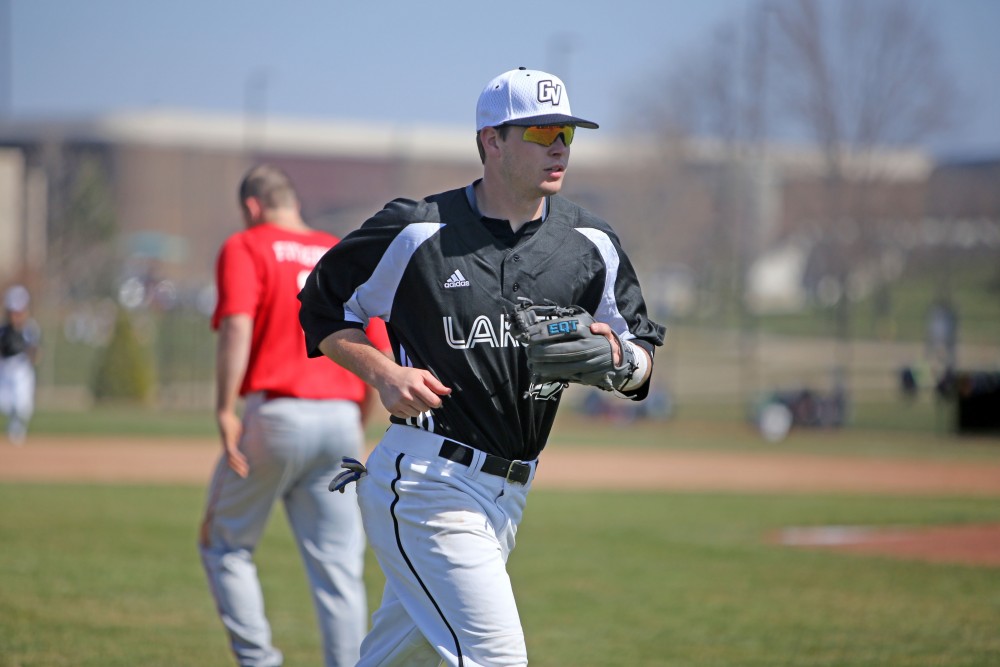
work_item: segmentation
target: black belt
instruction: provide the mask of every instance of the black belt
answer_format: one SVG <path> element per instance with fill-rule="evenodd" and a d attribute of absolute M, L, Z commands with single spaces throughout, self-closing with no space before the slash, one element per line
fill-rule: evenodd
<path fill-rule="evenodd" d="M 532 470 L 531 465 L 518 460 L 510 461 L 501 457 L 486 453 L 486 458 L 481 468 L 482 472 L 503 478 L 509 481 L 525 485 L 528 481 Z M 465 445 L 451 440 L 445 439 L 438 454 L 444 458 L 468 466 L 472 464 L 475 450 Z"/>
<path fill-rule="evenodd" d="M 290 398 L 294 399 L 299 397 L 287 393 L 268 390 L 263 391 L 264 397 L 263 401 L 268 402 L 273 400 L 282 399 L 286 399 Z"/>

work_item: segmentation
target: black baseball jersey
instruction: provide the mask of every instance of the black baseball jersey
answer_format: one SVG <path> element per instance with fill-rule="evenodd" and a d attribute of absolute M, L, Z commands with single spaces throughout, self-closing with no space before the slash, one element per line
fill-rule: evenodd
<path fill-rule="evenodd" d="M 516 234 L 491 232 L 498 222 L 481 217 L 475 208 L 473 187 L 435 194 L 421 201 L 396 199 L 331 249 L 320 259 L 300 294 L 300 318 L 310 356 L 320 356 L 318 344 L 333 332 L 348 327 L 361 327 L 371 316 L 384 318 L 397 363 L 428 370 L 453 391 L 439 408 L 416 419 L 391 418 L 391 422 L 420 427 L 507 459 L 532 460 L 542 451 L 551 428 L 563 388 L 562 384 L 532 385 L 523 346 L 509 332 L 510 314 L 520 298 L 580 306 L 624 337 L 651 352 L 663 342 L 664 328 L 649 320 L 634 269 L 621 249 L 618 238 L 607 223 L 561 196 L 548 197 L 545 218 L 527 223 Z M 648 391 L 648 383 L 629 396 L 641 400 Z"/>
<path fill-rule="evenodd" d="M 28 353 L 39 346 L 41 334 L 37 324 L 34 319 L 30 319 L 21 327 L 17 327 L 10 322 L 0 326 L 0 358 L 10 358 L 24 353 Z"/>

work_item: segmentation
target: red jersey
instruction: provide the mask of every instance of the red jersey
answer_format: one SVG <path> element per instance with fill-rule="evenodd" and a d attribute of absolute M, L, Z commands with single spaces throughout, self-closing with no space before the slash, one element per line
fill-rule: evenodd
<path fill-rule="evenodd" d="M 337 237 L 321 231 L 295 232 L 266 223 L 232 235 L 223 245 L 217 258 L 216 273 L 218 299 L 211 327 L 217 330 L 222 319 L 230 315 L 247 314 L 254 320 L 249 362 L 240 390 L 241 396 L 262 390 L 276 395 L 312 399 L 341 399 L 362 402 L 366 389 L 362 380 L 325 357 L 309 359 L 298 317 L 300 305 L 297 296 L 314 265 L 327 250 L 339 241 Z M 384 323 L 374 317 L 370 322 L 367 332 L 374 345 L 385 353 L 390 347 Z"/>

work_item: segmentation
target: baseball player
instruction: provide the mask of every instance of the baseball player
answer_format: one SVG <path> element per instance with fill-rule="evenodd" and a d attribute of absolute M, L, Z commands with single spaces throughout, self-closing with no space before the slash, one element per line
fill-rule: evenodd
<path fill-rule="evenodd" d="M 500 74 L 483 89 L 477 104 L 477 144 L 484 167 L 483 177 L 465 187 L 415 201 L 395 199 L 320 259 L 301 294 L 301 319 L 310 356 L 324 354 L 353 370 L 375 387 L 390 416 L 390 427 L 365 464 L 347 460 L 330 489 L 342 490 L 354 479 L 368 539 L 387 578 L 383 598 L 363 645 L 360 667 L 395 665 L 512 666 L 527 665 L 525 642 L 506 565 L 524 506 L 564 388 L 572 381 L 599 386 L 636 401 L 647 396 L 654 347 L 663 344 L 664 328 L 648 319 L 636 275 L 610 225 L 559 195 L 577 128 L 597 128 L 597 124 L 573 115 L 564 83 L 553 74 L 521 68 Z M 385 358 L 366 341 L 361 328 L 374 316 L 386 321 L 395 361 Z"/>
<path fill-rule="evenodd" d="M 368 620 L 366 593 L 362 579 L 365 542 L 358 506 L 354 498 L 330 494 L 326 487 L 344 456 L 357 457 L 363 448 L 361 409 L 367 387 L 359 378 L 326 359 L 308 359 L 298 318 L 297 292 L 320 256 L 339 240 L 307 226 L 301 218 L 298 198 L 289 177 L 270 165 L 259 165 L 249 171 L 239 186 L 239 201 L 247 229 L 226 239 L 217 260 L 218 302 L 211 325 L 218 330 L 217 367 L 217 419 L 223 450 L 209 487 L 199 546 L 204 569 L 237 662 L 240 666 L 268 667 L 282 665 L 282 653 L 273 645 L 253 555 L 275 501 L 282 501 L 306 569 L 321 633 L 326 667 L 355 665 Z M 389 351 L 383 322 L 373 319 L 368 331 L 377 346 Z M 238 397 L 244 398 L 242 420 L 237 414 Z"/>
<path fill-rule="evenodd" d="M 30 294 L 23 285 L 14 285 L 5 292 L 4 299 L 5 318 L 0 330 L 0 413 L 7 418 L 6 435 L 11 444 L 19 446 L 25 442 L 29 422 L 33 414 L 36 377 L 35 368 L 38 358 L 41 337 L 39 325 L 29 314 Z"/>

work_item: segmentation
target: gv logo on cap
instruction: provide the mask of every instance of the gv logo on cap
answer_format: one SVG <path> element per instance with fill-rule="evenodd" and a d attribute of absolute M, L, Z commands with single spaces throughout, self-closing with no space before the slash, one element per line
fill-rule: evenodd
<path fill-rule="evenodd" d="M 539 102 L 549 102 L 556 106 L 560 104 L 562 89 L 562 85 L 554 84 L 552 80 L 539 80 L 537 88 L 537 98 Z"/>

